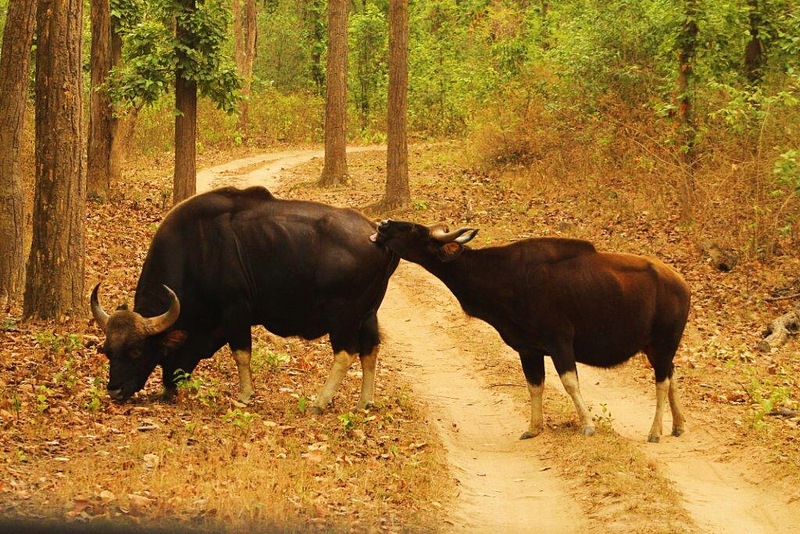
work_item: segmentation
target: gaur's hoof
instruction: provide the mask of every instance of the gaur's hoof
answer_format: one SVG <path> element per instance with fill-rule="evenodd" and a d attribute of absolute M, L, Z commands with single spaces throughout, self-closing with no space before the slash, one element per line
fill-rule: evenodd
<path fill-rule="evenodd" d="M 238 400 L 234 401 L 235 405 L 240 408 L 250 406 L 253 404 L 254 393 L 249 395 L 240 396 Z"/>
<path fill-rule="evenodd" d="M 595 434 L 595 428 L 593 427 L 584 427 L 582 430 L 582 434 L 585 436 L 591 436 Z"/>
<path fill-rule="evenodd" d="M 672 436 L 677 437 L 681 436 L 684 432 L 684 430 L 680 428 L 674 428 L 672 432 Z"/>
<path fill-rule="evenodd" d="M 177 388 L 165 388 L 162 392 L 160 399 L 161 402 L 170 403 L 175 402 L 177 398 Z"/>
<path fill-rule="evenodd" d="M 312 405 L 308 410 L 311 414 L 316 415 L 320 415 L 323 413 L 323 409 L 318 406 L 314 405 Z"/>
<path fill-rule="evenodd" d="M 647 439 L 648 442 L 651 443 L 657 443 L 660 441 L 660 437 L 656 435 L 649 435 Z"/>
<path fill-rule="evenodd" d="M 536 436 L 535 435 L 535 434 L 529 431 L 525 431 L 520 437 L 519 439 L 522 440 L 530 439 Z"/>

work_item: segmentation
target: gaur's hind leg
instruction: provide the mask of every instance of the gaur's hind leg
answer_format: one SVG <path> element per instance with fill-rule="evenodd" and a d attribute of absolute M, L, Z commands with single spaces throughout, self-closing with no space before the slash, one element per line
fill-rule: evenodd
<path fill-rule="evenodd" d="M 676 380 L 673 376 L 674 371 L 673 360 L 676 348 L 671 344 L 665 350 L 659 351 L 652 347 L 648 347 L 645 351 L 650 362 L 654 369 L 656 388 L 656 411 L 652 425 L 648 435 L 647 441 L 653 443 L 659 442 L 663 429 L 662 420 L 666 405 L 669 404 L 673 419 L 672 436 L 680 436 L 685 430 L 685 421 L 678 398 Z"/>
<path fill-rule="evenodd" d="M 673 419 L 672 432 L 673 436 L 677 437 L 683 434 L 685 430 L 685 418 L 683 415 L 677 392 L 677 381 L 674 375 L 671 378 L 668 393 L 668 397 Z"/>
<path fill-rule="evenodd" d="M 376 366 L 379 349 L 379 345 L 375 345 L 371 352 L 365 355 L 360 356 L 362 371 L 362 385 L 360 398 L 358 408 L 362 410 L 372 406 L 374 401 Z"/>
<path fill-rule="evenodd" d="M 540 434 L 543 430 L 543 414 L 542 397 L 544 385 L 545 370 L 544 369 L 544 355 L 540 352 L 519 351 L 522 366 L 531 400 L 531 411 L 529 429 L 520 436 L 520 439 L 530 439 Z"/>
<path fill-rule="evenodd" d="M 354 362 L 357 356 L 349 354 L 345 351 L 340 351 L 335 353 L 334 360 L 328 379 L 310 409 L 313 414 L 321 414 L 330 402 L 336 390 L 344 378 L 353 362 Z"/>

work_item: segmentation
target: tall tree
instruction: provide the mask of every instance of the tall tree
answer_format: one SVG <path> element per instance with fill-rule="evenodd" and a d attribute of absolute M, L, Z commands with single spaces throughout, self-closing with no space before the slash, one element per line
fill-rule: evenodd
<path fill-rule="evenodd" d="M 25 206 L 20 157 L 21 140 L 23 136 L 24 117 L 28 96 L 29 67 L 33 35 L 36 18 L 36 0 L 10 0 L 3 35 L 2 50 L 0 54 L 0 122 L 3 126 L 0 130 L 0 242 L 4 244 L 0 249 L 0 308 L 21 295 L 24 283 L 24 266 Z"/>
<path fill-rule="evenodd" d="M 748 81 L 751 85 L 759 85 L 763 77 L 763 71 L 764 59 L 762 38 L 760 34 L 761 26 L 763 25 L 762 14 L 758 0 L 747 0 L 749 26 L 748 30 L 749 38 L 745 47 L 744 56 L 744 60 L 745 74 Z"/>
<path fill-rule="evenodd" d="M 112 165 L 113 154 L 112 149 L 117 126 L 117 121 L 113 113 L 112 101 L 104 85 L 113 66 L 114 56 L 112 49 L 112 26 L 109 0 L 91 0 L 90 7 L 91 29 L 90 76 L 90 114 L 89 135 L 87 147 L 87 195 L 104 201 L 108 196 L 111 180 L 117 181 L 118 177 L 111 175 L 120 168 Z"/>
<path fill-rule="evenodd" d="M 36 99 L 36 180 L 33 221 L 33 239 L 28 261 L 23 316 L 60 319 L 65 316 L 80 314 L 85 302 L 83 291 L 84 273 L 85 199 L 86 192 L 85 173 L 82 155 L 82 44 L 83 0 L 39 0 L 37 10 Z"/>
<path fill-rule="evenodd" d="M 243 99 L 240 105 L 239 130 L 243 132 L 247 130 L 249 118 L 248 113 L 248 102 L 251 90 L 254 62 L 256 53 L 257 35 L 257 14 L 255 0 L 242 0 L 244 5 L 240 5 L 239 0 L 233 2 L 235 55 L 238 73 L 242 80 L 242 93 Z"/>
<path fill-rule="evenodd" d="M 348 176 L 346 153 L 346 113 L 347 103 L 346 99 L 347 77 L 347 0 L 329 0 L 328 9 L 328 45 L 326 110 L 324 132 L 324 145 L 325 153 L 324 164 L 319 183 L 325 186 L 346 183 Z"/>
<path fill-rule="evenodd" d="M 694 82 L 694 65 L 698 43 L 697 41 L 699 30 L 697 22 L 698 8 L 698 0 L 684 0 L 684 18 L 677 41 L 678 49 L 678 129 L 680 140 L 681 158 L 683 162 L 683 176 L 679 186 L 682 217 L 685 221 L 691 221 L 693 217 L 695 190 L 696 147 L 697 131 L 694 115 L 692 93 Z"/>
<path fill-rule="evenodd" d="M 229 54 L 227 43 L 231 13 L 226 0 L 183 0 L 177 5 L 170 0 L 150 0 L 146 6 L 139 2 L 126 3 L 124 14 L 120 20 L 120 32 L 126 43 L 126 53 L 119 68 L 115 68 L 110 90 L 113 98 L 123 108 L 136 110 L 139 106 L 157 101 L 168 88 L 174 86 L 176 95 L 175 144 L 175 167 L 173 177 L 173 202 L 179 202 L 195 193 L 197 97 L 199 93 L 210 98 L 220 108 L 229 113 L 234 111 L 239 94 L 240 80 Z"/>
<path fill-rule="evenodd" d="M 196 7 L 195 0 L 179 0 L 176 27 L 177 53 L 178 61 L 175 73 L 175 89 L 176 113 L 174 134 L 175 150 L 175 162 L 173 178 L 173 202 L 176 204 L 194 195 L 196 191 L 197 82 L 192 77 L 189 68 L 189 53 L 197 48 L 198 36 L 193 33 L 189 23 Z"/>
<path fill-rule="evenodd" d="M 389 12 L 389 93 L 387 143 L 387 178 L 384 198 L 381 203 L 382 207 L 389 209 L 407 206 L 410 200 L 408 169 L 407 129 L 408 89 L 408 51 L 409 45 L 408 0 L 390 0 Z"/>

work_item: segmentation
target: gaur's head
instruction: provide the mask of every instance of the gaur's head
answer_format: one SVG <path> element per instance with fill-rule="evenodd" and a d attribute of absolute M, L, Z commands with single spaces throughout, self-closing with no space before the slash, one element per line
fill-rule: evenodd
<path fill-rule="evenodd" d="M 417 263 L 426 263 L 433 259 L 446 262 L 456 259 L 463 251 L 463 245 L 473 239 L 479 233 L 477 229 L 463 227 L 451 232 L 445 224 L 438 224 L 427 227 L 416 223 L 400 221 L 384 220 L 377 225 L 377 231 L 369 238 L 374 242 L 388 247 L 404 259 Z"/>
<path fill-rule="evenodd" d="M 163 286 L 168 293 L 170 301 L 169 309 L 161 315 L 146 317 L 122 307 L 110 315 L 104 311 L 98 300 L 98 291 L 100 284 L 96 284 L 91 296 L 91 307 L 94 318 L 107 337 L 100 350 L 108 357 L 110 365 L 110 374 L 107 386 L 108 393 L 113 399 L 121 402 L 126 400 L 143 388 L 149 376 L 165 355 L 165 350 L 171 341 L 169 334 L 164 333 L 173 325 L 180 315 L 180 303 L 176 294 L 168 286 Z"/>

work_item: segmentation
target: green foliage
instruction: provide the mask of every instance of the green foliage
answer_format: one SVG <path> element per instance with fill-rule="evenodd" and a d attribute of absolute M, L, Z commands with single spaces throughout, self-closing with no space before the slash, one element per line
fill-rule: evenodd
<path fill-rule="evenodd" d="M 371 128 L 371 122 L 383 117 L 386 109 L 388 74 L 388 23 L 386 15 L 375 4 L 367 3 L 363 10 L 352 13 L 349 18 L 348 36 L 349 42 L 348 95 L 355 108 L 359 127 L 362 132 Z"/>
<path fill-rule="evenodd" d="M 221 109 L 229 113 L 234 111 L 241 82 L 226 47 L 231 16 L 227 3 L 217 0 L 198 1 L 194 9 L 181 9 L 180 5 L 166 0 L 116 0 L 112 6 L 112 15 L 117 22 L 124 43 L 122 64 L 115 68 L 109 83 L 109 93 L 121 108 L 138 107 L 141 103 L 152 104 L 171 87 L 178 68 L 185 79 L 197 82 L 200 94 L 208 97 Z M 176 24 L 186 30 L 179 39 L 173 30 Z"/>
<path fill-rule="evenodd" d="M 51 353 L 57 355 L 64 355 L 72 353 L 83 348 L 83 338 L 78 334 L 69 334 L 64 336 L 56 334 L 52 332 L 40 332 L 33 335 L 34 340 L 39 344 L 48 348 Z"/>
<path fill-rule="evenodd" d="M 795 149 L 791 149 L 780 154 L 776 159 L 772 171 L 778 185 L 785 186 L 791 188 L 795 194 L 800 194 L 800 150 Z"/>
<path fill-rule="evenodd" d="M 243 431 L 247 431 L 258 416 L 249 412 L 238 409 L 228 410 L 222 417 L 223 421 L 236 427 Z"/>
<path fill-rule="evenodd" d="M 789 402 L 789 388 L 785 385 L 777 385 L 770 381 L 762 381 L 755 378 L 752 378 L 750 383 L 746 387 L 746 391 L 754 403 L 752 413 L 752 426 L 757 429 L 764 426 L 764 417 L 772 413 Z"/>
<path fill-rule="evenodd" d="M 285 365 L 291 361 L 291 356 L 285 352 L 277 352 L 266 349 L 257 346 L 252 352 L 252 367 L 254 372 L 259 372 L 262 368 L 266 367 L 269 371 L 274 372 L 285 366 Z"/>
<path fill-rule="evenodd" d="M 36 408 L 38 412 L 42 413 L 49 409 L 53 392 L 54 391 L 47 386 L 43 384 L 36 387 Z"/>
<path fill-rule="evenodd" d="M 176 387 L 179 393 L 184 393 L 186 397 L 195 399 L 205 406 L 215 406 L 218 402 L 220 395 L 218 389 L 214 386 L 205 384 L 203 380 L 199 377 L 195 377 L 181 369 L 177 369 L 174 373 L 174 379 Z"/>

